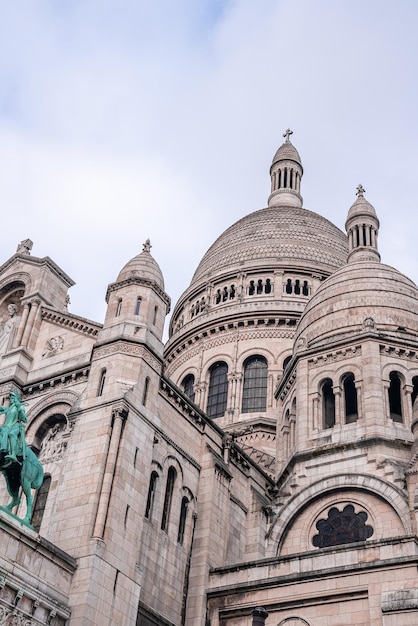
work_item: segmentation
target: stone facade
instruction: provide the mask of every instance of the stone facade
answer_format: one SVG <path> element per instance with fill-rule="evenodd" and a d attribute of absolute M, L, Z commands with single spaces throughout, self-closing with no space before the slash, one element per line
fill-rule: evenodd
<path fill-rule="evenodd" d="M 149 244 L 124 266 L 106 292 L 107 311 L 103 325 L 68 312 L 68 290 L 74 283 L 51 259 L 34 257 L 29 239 L 0 268 L 0 392 L 4 404 L 10 391 L 19 391 L 27 405 L 27 440 L 45 467 L 44 485 L 36 492 L 31 531 L 19 521 L 26 511 L 23 503 L 11 514 L 0 512 L 0 625 L 143 626 L 251 626 L 255 615 L 268 626 L 411 626 L 418 623 L 417 461 L 418 457 L 418 290 L 411 280 L 381 262 L 377 247 L 378 219 L 361 186 L 347 216 L 346 235 L 324 218 L 303 208 L 301 192 L 302 162 L 288 132 L 271 165 L 271 190 L 267 207 L 245 217 L 221 234 L 202 259 L 189 286 L 174 307 L 166 346 L 162 342 L 164 321 L 171 308 L 161 270 L 151 254 Z M 4 481 L 0 483 L 1 504 L 7 503 Z"/>

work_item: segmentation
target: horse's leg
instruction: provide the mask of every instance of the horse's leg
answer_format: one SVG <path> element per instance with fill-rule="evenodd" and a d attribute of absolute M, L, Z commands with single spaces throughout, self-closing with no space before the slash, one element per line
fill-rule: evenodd
<path fill-rule="evenodd" d="M 32 502 L 33 500 L 31 488 L 31 481 L 26 478 L 22 480 L 22 489 L 25 495 L 27 508 L 26 514 L 23 521 L 29 524 L 32 514 Z"/>
<path fill-rule="evenodd" d="M 12 484 L 8 477 L 7 472 L 4 472 L 4 475 L 8 492 L 12 499 L 10 503 L 6 506 L 6 510 L 11 510 L 20 503 L 21 499 L 19 495 L 19 487 Z"/>

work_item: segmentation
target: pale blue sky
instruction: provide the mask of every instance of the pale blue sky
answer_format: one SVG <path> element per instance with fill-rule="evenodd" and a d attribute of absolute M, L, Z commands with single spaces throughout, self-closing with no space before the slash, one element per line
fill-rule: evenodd
<path fill-rule="evenodd" d="M 220 233 L 243 215 L 265 206 L 269 191 L 269 165 L 288 125 L 295 131 L 291 139 L 301 154 L 305 172 L 302 187 L 305 207 L 328 217 L 342 229 L 358 183 L 362 182 L 381 222 L 380 249 L 383 261 L 396 267 L 418 282 L 416 242 L 417 225 L 416 172 L 418 161 L 417 99 L 418 3 L 414 0 L 202 0 L 0 1 L 0 196 L 3 224 L 0 248 L 1 262 L 14 253 L 18 242 L 28 237 L 34 241 L 33 255 L 50 256 L 78 283 L 71 289 L 71 311 L 102 322 L 107 283 L 114 281 L 122 265 L 143 248 L 142 244 L 149 236 L 153 254 L 164 272 L 167 290 L 174 302 L 186 287 L 202 255 Z"/>

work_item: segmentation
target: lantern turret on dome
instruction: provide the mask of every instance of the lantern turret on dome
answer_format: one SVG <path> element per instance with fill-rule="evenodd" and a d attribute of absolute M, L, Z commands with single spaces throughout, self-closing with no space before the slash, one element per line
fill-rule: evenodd
<path fill-rule="evenodd" d="M 371 260 L 380 261 L 380 256 L 377 243 L 378 236 L 379 222 L 375 209 L 364 197 L 365 190 L 360 183 L 357 188 L 357 198 L 349 210 L 346 222 L 346 229 L 349 241 L 349 249 L 348 262 L 355 262 L 363 260 Z"/>
<path fill-rule="evenodd" d="M 271 193 L 268 199 L 268 206 L 289 206 L 302 207 L 303 203 L 303 199 L 300 193 L 300 186 L 303 170 L 300 156 L 298 152 L 291 142 L 289 138 L 293 131 L 287 129 L 283 136 L 286 141 L 280 146 L 275 155 L 270 169 L 271 183 Z"/>

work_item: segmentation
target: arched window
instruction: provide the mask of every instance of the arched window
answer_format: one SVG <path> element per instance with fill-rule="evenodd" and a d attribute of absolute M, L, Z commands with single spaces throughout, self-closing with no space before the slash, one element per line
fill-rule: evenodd
<path fill-rule="evenodd" d="M 183 380 L 181 384 L 184 393 L 190 400 L 194 401 L 195 395 L 194 387 L 195 379 L 194 375 L 192 374 L 188 374 Z"/>
<path fill-rule="evenodd" d="M 285 370 L 287 366 L 290 363 L 292 356 L 290 355 L 286 357 L 283 362 L 283 371 Z"/>
<path fill-rule="evenodd" d="M 185 495 L 182 499 L 178 531 L 177 541 L 179 544 L 183 544 L 185 527 L 189 502 L 188 498 Z"/>
<path fill-rule="evenodd" d="M 267 294 L 271 293 L 272 290 L 271 281 L 270 279 L 266 279 L 265 289 L 265 293 Z"/>
<path fill-rule="evenodd" d="M 222 416 L 225 412 L 227 404 L 228 384 L 227 373 L 228 375 L 228 366 L 223 362 L 218 362 L 211 366 L 209 373 L 210 374 L 207 405 L 207 413 L 209 417 L 216 418 Z"/>
<path fill-rule="evenodd" d="M 292 292 L 292 282 L 290 278 L 288 279 L 287 280 L 285 290 L 287 294 L 291 294 Z"/>
<path fill-rule="evenodd" d="M 122 306 L 122 298 L 119 298 L 117 304 L 116 312 L 115 315 L 116 317 L 120 315 Z"/>
<path fill-rule="evenodd" d="M 51 475 L 45 475 L 41 486 L 37 491 L 35 500 L 33 508 L 33 512 L 32 516 L 31 523 L 35 531 L 39 533 L 45 509 L 49 491 L 51 483 Z"/>
<path fill-rule="evenodd" d="M 98 387 L 97 391 L 97 395 L 98 397 L 102 395 L 103 393 L 106 377 L 107 370 L 105 369 L 107 368 L 103 368 L 101 371 Z"/>
<path fill-rule="evenodd" d="M 250 281 L 249 289 L 248 291 L 249 295 L 254 295 L 255 291 L 255 284 L 253 280 Z"/>
<path fill-rule="evenodd" d="M 328 378 L 322 383 L 321 390 L 322 401 L 323 423 L 323 428 L 332 428 L 335 424 L 335 398 L 333 390 L 333 384 L 332 380 Z"/>
<path fill-rule="evenodd" d="M 296 295 L 300 295 L 301 290 L 300 285 L 300 280 L 298 279 L 296 279 L 295 284 L 294 292 Z"/>
<path fill-rule="evenodd" d="M 351 373 L 349 373 L 343 377 L 343 384 L 345 407 L 345 424 L 356 422 L 358 418 L 358 412 L 357 391 L 354 380 L 354 375 Z"/>
<path fill-rule="evenodd" d="M 142 403 L 145 407 L 146 405 L 149 387 L 149 383 L 150 381 L 149 377 L 146 377 L 145 379 L 143 392 Z"/>
<path fill-rule="evenodd" d="M 390 384 L 388 392 L 389 396 L 389 404 L 390 416 L 393 421 L 403 423 L 402 410 L 401 387 L 401 381 L 400 376 L 397 371 L 392 371 L 389 376 Z"/>
<path fill-rule="evenodd" d="M 139 315 L 141 304 L 141 297 L 137 297 L 135 308 L 135 315 Z"/>
<path fill-rule="evenodd" d="M 175 481 L 177 476 L 177 473 L 174 467 L 170 467 L 168 471 L 166 487 L 164 502 L 162 518 L 161 525 L 161 530 L 167 530 L 168 525 L 171 507 L 174 488 Z"/>
<path fill-rule="evenodd" d="M 153 471 L 151 474 L 150 479 L 147 499 L 145 515 L 146 519 L 151 519 L 154 503 L 157 485 L 157 483 L 159 476 L 157 472 Z"/>
<path fill-rule="evenodd" d="M 309 291 L 308 282 L 304 280 L 302 289 L 302 293 L 304 296 L 308 296 L 309 295 Z"/>
<path fill-rule="evenodd" d="M 263 290 L 263 282 L 260 278 L 257 282 L 257 294 L 262 294 Z"/>
<path fill-rule="evenodd" d="M 247 359 L 244 363 L 243 396 L 242 399 L 242 412 L 245 413 L 257 411 L 266 411 L 267 385 L 267 362 L 265 358 L 261 356 L 254 356 Z"/>

